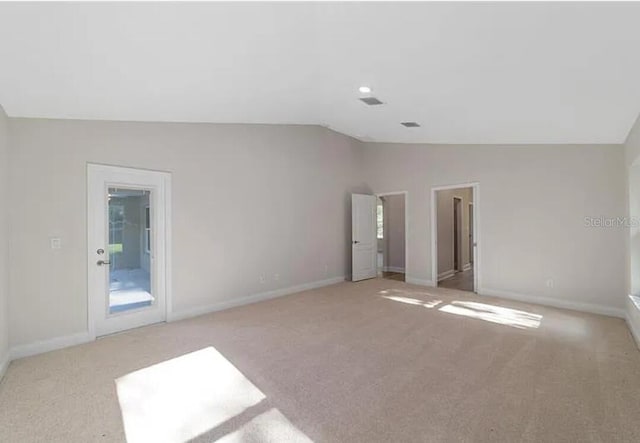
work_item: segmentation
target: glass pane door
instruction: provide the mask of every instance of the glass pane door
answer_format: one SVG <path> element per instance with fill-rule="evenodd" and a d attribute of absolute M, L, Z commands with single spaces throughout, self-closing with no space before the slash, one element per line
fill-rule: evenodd
<path fill-rule="evenodd" d="M 155 301 L 151 285 L 152 278 L 151 273 L 152 227 L 151 223 L 150 190 L 115 188 L 108 187 L 108 246 L 109 268 L 109 314 L 114 314 L 150 307 Z"/>

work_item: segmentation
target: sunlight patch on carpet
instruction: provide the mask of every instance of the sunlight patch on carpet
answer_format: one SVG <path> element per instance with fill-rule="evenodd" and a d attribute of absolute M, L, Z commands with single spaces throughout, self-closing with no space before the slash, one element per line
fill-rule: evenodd
<path fill-rule="evenodd" d="M 155 442 L 186 442 L 203 435 L 215 434 L 224 441 L 241 441 L 243 432 L 253 436 L 264 434 L 266 441 L 282 441 L 280 437 L 297 435 L 296 441 L 303 441 L 301 436 L 307 437 L 288 421 L 278 410 L 271 407 L 269 413 L 253 411 L 265 402 L 266 395 L 248 380 L 241 372 L 212 346 L 130 373 L 116 380 L 117 393 L 122 413 L 127 443 Z"/>
<path fill-rule="evenodd" d="M 417 291 L 398 289 L 394 288 L 379 291 L 378 295 L 383 298 L 394 301 L 414 305 L 418 305 L 427 308 L 433 308 L 442 303 L 442 300 L 434 298 L 435 295 L 425 291 Z M 421 298 L 433 298 L 429 300 L 424 300 Z"/>
<path fill-rule="evenodd" d="M 535 328 L 539 327 L 543 316 L 527 312 L 499 306 L 482 303 L 465 301 L 454 301 L 442 307 L 438 311 L 486 321 L 522 329 Z"/>
<path fill-rule="evenodd" d="M 312 440 L 303 433 L 290 422 L 279 410 L 273 408 L 257 416 L 235 431 L 217 440 L 210 440 L 220 443 L 252 442 L 271 443 L 289 442 L 292 443 L 312 443 Z"/>
<path fill-rule="evenodd" d="M 389 300 L 400 302 L 408 304 L 417 305 L 427 308 L 433 308 L 443 302 L 440 300 L 435 300 L 425 301 L 409 297 L 388 295 L 383 295 L 382 297 Z"/>

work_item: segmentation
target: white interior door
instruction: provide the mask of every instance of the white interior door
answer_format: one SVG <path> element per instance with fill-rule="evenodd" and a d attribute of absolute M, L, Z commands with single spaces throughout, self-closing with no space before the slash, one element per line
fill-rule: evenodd
<path fill-rule="evenodd" d="M 377 277 L 377 250 L 376 227 L 376 205 L 377 201 L 376 196 L 372 195 L 352 194 L 352 281 L 356 281 Z"/>
<path fill-rule="evenodd" d="M 168 173 L 90 164 L 88 170 L 88 288 L 89 329 L 97 336 L 109 334 L 166 320 L 167 286 L 167 271 L 170 177 Z"/>

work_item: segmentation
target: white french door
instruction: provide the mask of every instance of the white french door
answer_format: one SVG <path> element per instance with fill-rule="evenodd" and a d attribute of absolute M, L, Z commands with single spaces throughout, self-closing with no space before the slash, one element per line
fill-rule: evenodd
<path fill-rule="evenodd" d="M 377 198 L 373 195 L 352 194 L 352 281 L 357 281 L 377 277 L 377 264 L 376 215 Z"/>
<path fill-rule="evenodd" d="M 166 320 L 167 291 L 167 268 L 169 217 L 170 173 L 100 165 L 88 164 L 88 307 L 89 329 L 96 337 Z"/>

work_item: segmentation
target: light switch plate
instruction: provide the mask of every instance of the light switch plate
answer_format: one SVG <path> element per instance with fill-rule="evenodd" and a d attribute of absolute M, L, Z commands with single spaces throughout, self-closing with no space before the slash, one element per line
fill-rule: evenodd
<path fill-rule="evenodd" d="M 61 238 L 50 238 L 50 245 L 51 249 L 61 249 Z"/>

